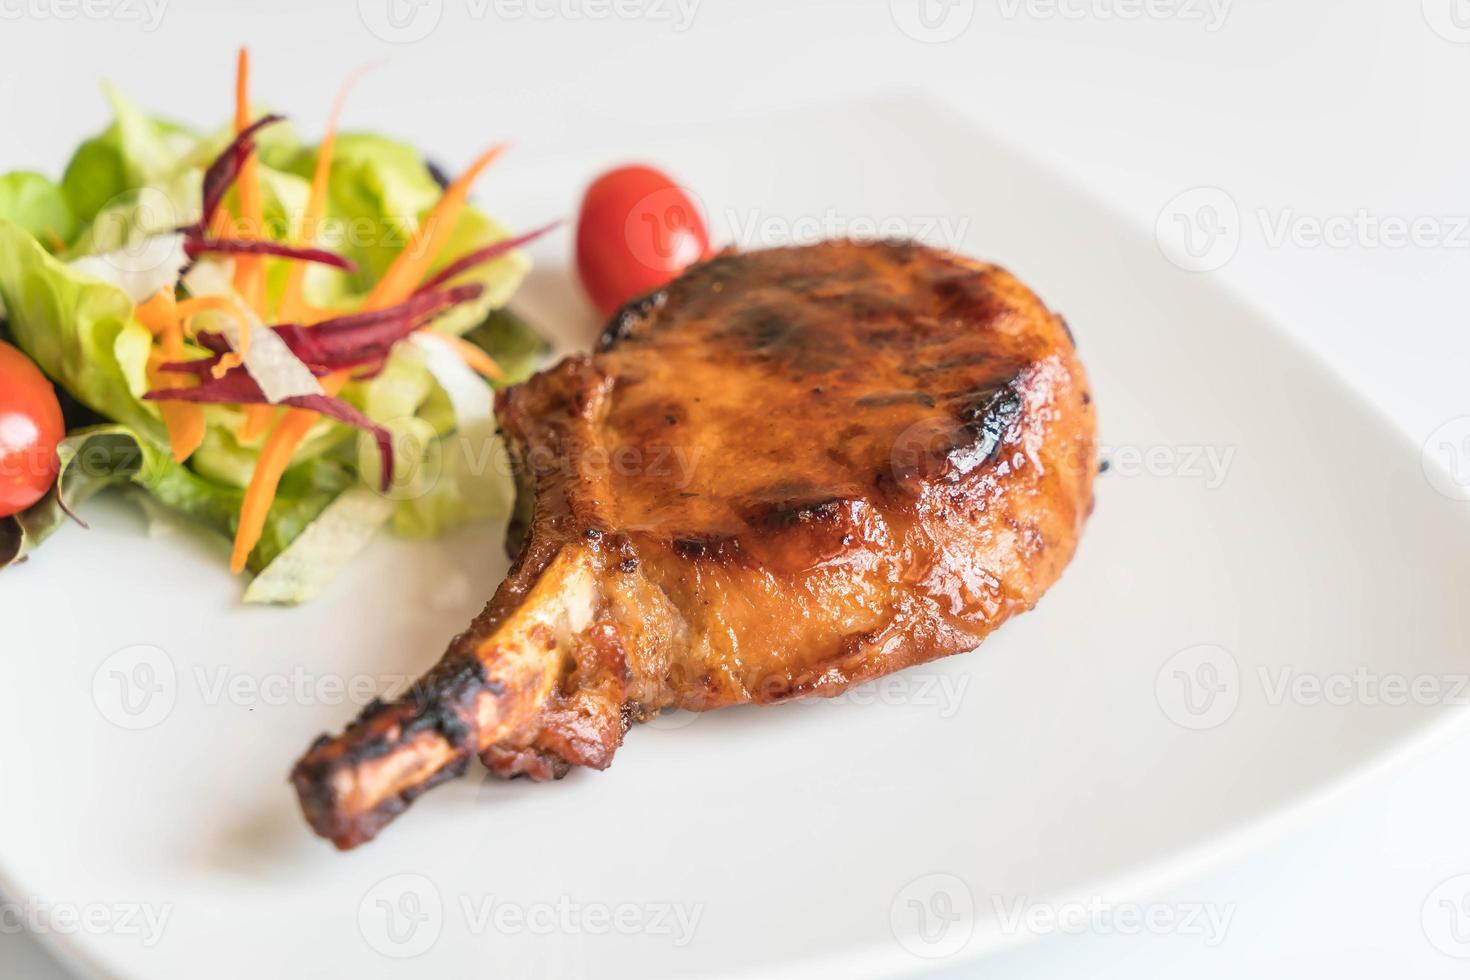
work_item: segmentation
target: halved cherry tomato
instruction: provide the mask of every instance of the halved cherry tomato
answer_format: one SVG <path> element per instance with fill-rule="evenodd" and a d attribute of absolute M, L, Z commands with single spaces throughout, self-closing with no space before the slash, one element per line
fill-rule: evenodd
<path fill-rule="evenodd" d="M 701 210 L 692 196 L 659 170 L 636 164 L 615 169 L 594 180 L 583 198 L 576 235 L 576 256 L 579 275 L 592 303 L 607 316 L 628 300 L 663 285 L 709 254 L 708 235 Z"/>
<path fill-rule="evenodd" d="M 56 449 L 65 432 L 61 409 L 51 383 L 23 353 L 11 345 L 0 341 L 0 518 L 16 514 L 40 500 L 54 483 L 59 467 Z"/>

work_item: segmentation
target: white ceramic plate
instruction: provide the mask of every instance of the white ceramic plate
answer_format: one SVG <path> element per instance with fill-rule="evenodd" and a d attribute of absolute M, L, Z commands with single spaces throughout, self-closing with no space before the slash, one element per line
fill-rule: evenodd
<path fill-rule="evenodd" d="M 0 885 L 13 899 L 62 913 L 43 933 L 76 964 L 111 977 L 637 977 L 882 975 L 963 958 L 1046 929 L 1045 910 L 1134 894 L 1252 839 L 1283 815 L 1461 719 L 1446 688 L 1470 668 L 1463 568 L 1470 530 L 1453 501 L 1431 488 L 1416 452 L 1246 304 L 1167 260 L 1153 240 L 1010 152 L 920 104 L 900 102 L 678 133 L 664 141 L 507 163 L 496 186 L 516 190 L 498 209 L 523 226 L 572 209 L 581 184 L 601 167 L 632 155 L 657 159 L 700 189 L 714 226 L 742 244 L 873 230 L 907 232 L 1005 263 L 1069 318 L 1090 371 L 1113 464 L 1075 563 L 1038 610 L 1002 629 L 980 652 L 910 672 L 842 702 L 675 717 L 632 731 L 613 768 L 548 785 L 488 782 L 479 774 L 432 792 L 372 845 L 344 856 L 306 832 L 284 775 L 313 736 L 346 723 L 363 695 L 427 667 L 494 589 L 506 565 L 497 528 L 437 546 L 382 540 L 317 604 L 295 611 L 241 607 L 220 543 L 185 530 L 154 536 L 129 502 L 103 499 L 89 508 L 92 532 L 68 531 L 0 582 L 6 664 L 0 703 Z M 596 324 L 565 271 L 566 236 L 542 246 L 524 309 L 586 343 Z M 1422 685 L 1405 700 L 1393 678 Z"/>

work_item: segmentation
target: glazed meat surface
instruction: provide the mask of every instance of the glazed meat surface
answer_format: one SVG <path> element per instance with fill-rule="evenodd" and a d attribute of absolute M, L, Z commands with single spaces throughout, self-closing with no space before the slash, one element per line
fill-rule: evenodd
<path fill-rule="evenodd" d="M 306 816 L 316 831 L 346 849 L 370 839 L 424 790 L 464 771 L 474 753 L 497 775 L 555 779 L 577 765 L 605 769 L 630 725 L 668 708 L 695 710 L 838 694 L 851 685 L 976 646 L 1007 617 L 1033 606 L 1070 560 L 1090 507 L 1097 464 L 1092 400 L 1066 325 L 1017 280 L 999 268 L 913 244 L 836 242 L 717 257 L 617 314 L 593 355 L 574 356 L 497 397 L 497 414 L 518 475 L 518 506 L 510 537 L 517 558 L 491 602 L 408 697 L 371 708 L 340 737 L 319 739 L 292 773 Z"/>

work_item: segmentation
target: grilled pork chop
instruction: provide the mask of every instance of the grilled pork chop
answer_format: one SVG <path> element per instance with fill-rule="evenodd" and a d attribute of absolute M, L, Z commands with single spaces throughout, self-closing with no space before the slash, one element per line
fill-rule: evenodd
<path fill-rule="evenodd" d="M 1007 617 L 1032 607 L 1067 565 L 1090 507 L 1097 461 L 1091 396 L 1066 325 L 1006 271 L 914 244 L 836 242 L 717 257 L 618 313 L 592 356 L 574 356 L 497 397 L 497 413 L 518 477 L 519 503 L 510 538 L 519 554 L 494 598 L 430 673 L 401 701 L 371 706 L 341 737 L 321 737 L 297 765 L 292 777 L 310 826 L 344 850 L 366 842 L 425 790 L 464 772 L 473 753 L 501 777 L 559 778 L 573 766 L 607 768 L 628 727 L 669 707 L 697 710 L 835 694 L 874 677 L 975 647 Z"/>

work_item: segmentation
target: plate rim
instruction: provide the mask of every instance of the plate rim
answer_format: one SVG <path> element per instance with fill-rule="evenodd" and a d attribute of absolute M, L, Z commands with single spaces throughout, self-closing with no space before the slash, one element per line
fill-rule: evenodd
<path fill-rule="evenodd" d="M 1085 880 L 1062 895 L 1104 894 L 1116 902 L 1132 901 L 1197 878 L 1233 863 L 1301 827 L 1342 800 L 1470 731 L 1470 704 L 1446 705 L 1365 754 L 1344 769 L 1274 803 L 1232 828 L 1150 857 L 1124 872 Z M 793 124 L 827 112 L 864 110 L 894 113 L 916 128 L 928 131 L 938 122 L 1033 170 L 1045 180 L 1087 201 L 1115 228 L 1146 247 L 1149 240 L 1166 259 L 1146 224 L 1091 188 L 1084 179 L 1020 142 L 960 111 L 943 98 L 914 90 L 898 89 L 832 99 L 761 117 L 757 125 Z M 734 970 L 702 974 L 710 980 L 750 980 L 756 970 L 766 980 L 823 977 L 885 977 L 972 966 L 991 956 L 1051 938 L 1022 930 L 996 937 L 973 936 L 960 951 L 941 959 L 921 960 L 891 942 Z M 1294 355 L 1312 364 L 1335 399 L 1352 404 L 1366 421 L 1376 422 L 1408 453 L 1448 474 L 1443 464 L 1422 457 L 1411 433 L 1349 382 L 1342 372 L 1259 301 L 1239 275 L 1220 270 L 1201 272 L 1178 270 L 1248 314 L 1265 338 L 1283 345 Z M 24 931 L 69 972 L 89 980 L 148 980 L 118 963 L 84 931 L 71 934 Z M 41 896 L 41 890 L 26 888 L 0 853 L 0 896 Z M 709 116 L 672 130 L 688 140 L 724 121 L 751 123 L 749 116 Z M 554 159 L 589 150 L 588 142 L 548 144 L 546 156 Z M 1470 523 L 1470 515 L 1443 522 Z M 1040 895 L 1038 901 L 1055 900 L 1058 896 Z"/>

